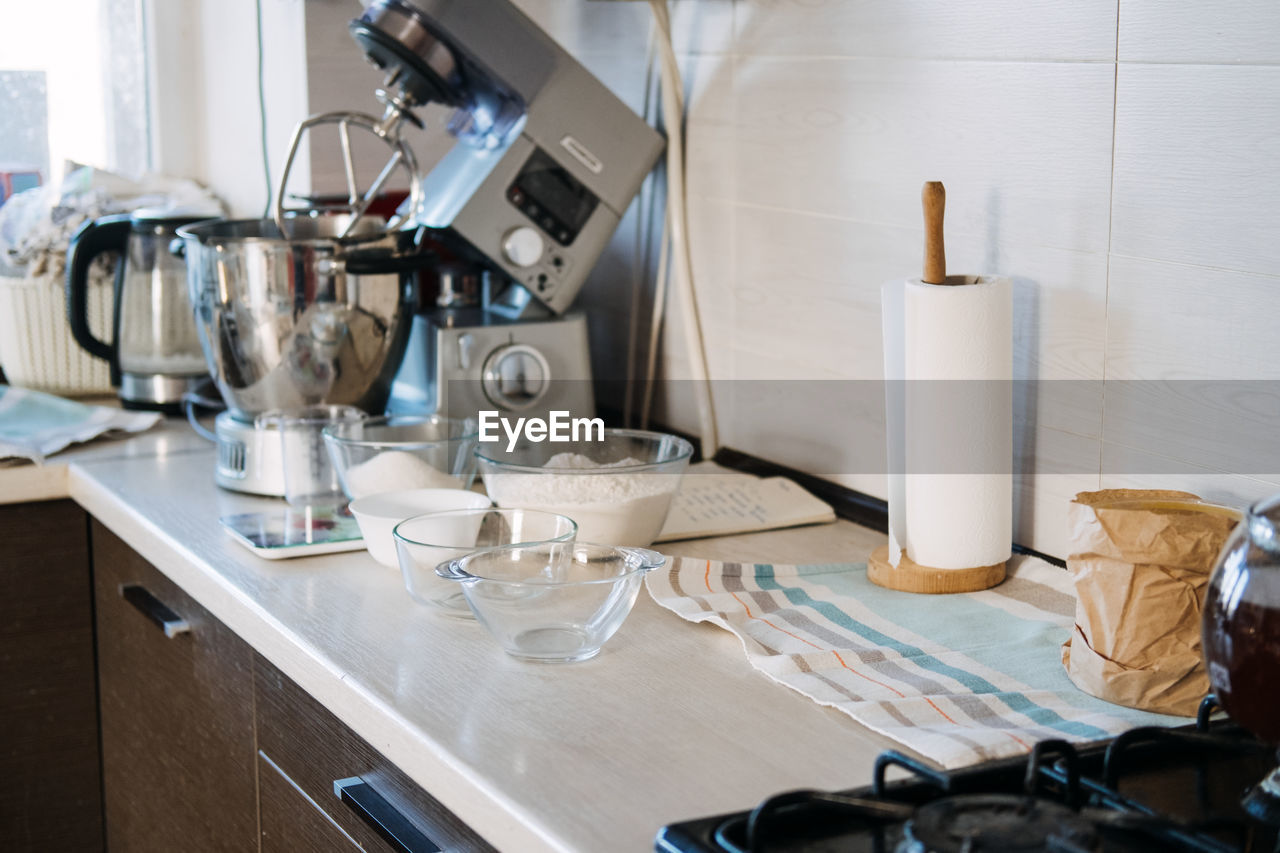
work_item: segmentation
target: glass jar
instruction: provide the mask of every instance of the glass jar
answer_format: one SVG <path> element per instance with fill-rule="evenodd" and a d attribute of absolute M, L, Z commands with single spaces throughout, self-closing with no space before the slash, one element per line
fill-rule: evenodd
<path fill-rule="evenodd" d="M 1218 700 L 1234 721 L 1266 742 L 1280 745 L 1280 494 L 1253 505 L 1226 542 L 1210 581 L 1203 609 L 1203 649 L 1211 685 Z"/>

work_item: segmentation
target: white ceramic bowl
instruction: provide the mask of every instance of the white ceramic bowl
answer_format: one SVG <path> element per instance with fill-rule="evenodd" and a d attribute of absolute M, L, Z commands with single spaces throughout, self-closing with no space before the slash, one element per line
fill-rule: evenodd
<path fill-rule="evenodd" d="M 408 518 L 426 513 L 465 509 L 477 509 L 490 506 L 490 501 L 486 496 L 465 490 L 455 489 L 414 489 L 381 493 L 354 500 L 349 506 L 351 513 L 355 516 L 368 551 L 379 563 L 394 569 L 399 568 L 393 532 L 396 525 Z"/>

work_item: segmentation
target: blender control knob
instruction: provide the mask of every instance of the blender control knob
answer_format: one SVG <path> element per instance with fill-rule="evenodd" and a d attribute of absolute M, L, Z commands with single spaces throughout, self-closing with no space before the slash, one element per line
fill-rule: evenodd
<path fill-rule="evenodd" d="M 518 267 L 528 267 L 538 262 L 542 256 L 544 248 L 544 243 L 543 239 L 534 228 L 527 226 L 519 226 L 509 231 L 503 239 L 502 248 L 504 255 L 510 263 Z"/>

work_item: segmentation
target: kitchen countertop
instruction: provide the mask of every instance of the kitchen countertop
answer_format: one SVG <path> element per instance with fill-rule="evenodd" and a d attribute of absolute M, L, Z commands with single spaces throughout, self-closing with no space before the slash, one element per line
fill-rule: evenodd
<path fill-rule="evenodd" d="M 848 719 L 772 682 L 749 667 L 738 640 L 718 627 L 690 624 L 641 593 L 632 614 L 595 660 L 570 665 L 539 665 L 513 660 L 475 623 L 437 617 L 414 603 L 405 592 L 398 572 L 382 567 L 363 551 L 278 561 L 263 560 L 233 541 L 217 523 L 220 515 L 278 506 L 281 502 L 224 491 L 213 484 L 214 448 L 179 419 L 123 440 L 94 442 L 59 454 L 43 466 L 0 467 L 0 504 L 70 496 L 499 849 L 510 851 L 651 851 L 656 831 L 666 823 L 749 807 L 768 795 L 792 788 L 840 789 L 869 784 L 875 755 L 894 744 Z M 885 536 L 839 520 L 832 524 L 661 545 L 662 553 L 715 559 L 790 562 L 863 561 Z"/>

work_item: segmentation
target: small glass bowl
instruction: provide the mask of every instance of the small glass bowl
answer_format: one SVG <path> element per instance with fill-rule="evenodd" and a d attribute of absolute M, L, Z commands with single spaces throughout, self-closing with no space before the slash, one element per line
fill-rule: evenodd
<path fill-rule="evenodd" d="M 577 522 L 582 540 L 618 546 L 646 547 L 658 538 L 693 451 L 691 443 L 675 435 L 639 430 L 605 429 L 601 440 L 531 442 L 525 438 L 508 451 L 504 442 L 477 443 L 476 455 L 487 493 L 499 507 L 531 507 L 568 515 Z"/>
<path fill-rule="evenodd" d="M 425 416 L 390 416 L 372 417 L 357 423 L 334 424 L 324 430 L 324 440 L 345 494 L 352 500 L 384 492 L 426 488 L 450 488 L 469 489 L 474 482 L 476 471 L 474 452 L 478 432 L 477 423 L 470 419 L 460 420 L 432 414 Z"/>
<path fill-rule="evenodd" d="M 471 619 L 473 615 L 461 587 L 436 575 L 436 566 L 486 548 L 515 545 L 533 545 L 554 542 L 574 542 L 578 526 L 567 516 L 535 510 L 487 508 L 423 513 L 399 522 L 392 532 L 398 561 L 408 593 L 417 602 L 436 609 L 442 614 Z"/>
<path fill-rule="evenodd" d="M 481 551 L 441 564 L 436 571 L 442 577 L 460 583 L 463 592 L 478 621 L 490 631 L 508 654 L 521 659 L 539 662 L 573 662 L 591 659 L 620 627 L 633 606 L 644 574 L 665 564 L 665 557 L 648 549 L 609 546 L 580 542 L 509 546 Z"/>

